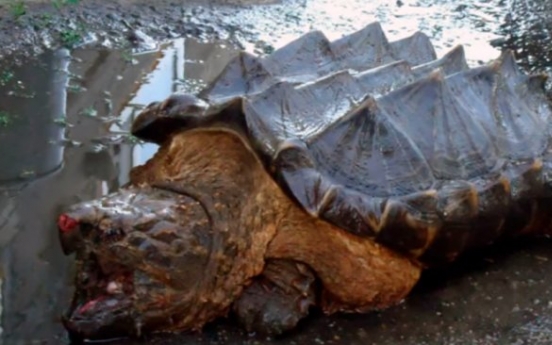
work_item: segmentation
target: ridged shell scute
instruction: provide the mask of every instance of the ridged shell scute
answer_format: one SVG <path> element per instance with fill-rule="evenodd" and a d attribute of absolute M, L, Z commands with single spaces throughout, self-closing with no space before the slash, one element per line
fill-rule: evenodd
<path fill-rule="evenodd" d="M 379 23 L 371 23 L 361 30 L 331 42 L 319 31 L 310 32 L 263 58 L 241 53 L 232 60 L 215 80 L 197 96 L 210 104 L 201 115 L 180 113 L 174 119 L 173 130 L 207 127 L 229 127 L 243 135 L 282 189 L 307 212 L 360 236 L 367 236 L 428 263 L 438 263 L 451 260 L 468 248 L 488 244 L 505 234 L 513 235 L 551 226 L 552 217 L 543 211 L 549 206 L 552 195 L 551 123 L 552 109 L 543 87 L 546 78 L 541 75 L 528 75 L 519 69 L 510 51 L 505 51 L 495 60 L 481 66 L 470 68 L 466 62 L 462 45 L 457 46 L 438 59 L 428 37 L 419 31 L 394 43 L 388 41 Z M 182 120 L 193 116 L 195 121 Z"/>

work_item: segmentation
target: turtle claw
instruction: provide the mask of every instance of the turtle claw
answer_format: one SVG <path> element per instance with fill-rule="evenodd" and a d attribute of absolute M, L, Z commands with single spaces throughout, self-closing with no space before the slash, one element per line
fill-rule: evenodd
<path fill-rule="evenodd" d="M 279 335 L 293 329 L 301 319 L 308 315 L 309 310 L 315 303 L 316 297 L 314 285 L 315 280 L 314 275 L 306 265 L 286 260 L 276 260 L 268 262 L 261 276 L 245 289 L 241 297 L 233 306 L 234 311 L 247 331 L 273 336 Z"/>

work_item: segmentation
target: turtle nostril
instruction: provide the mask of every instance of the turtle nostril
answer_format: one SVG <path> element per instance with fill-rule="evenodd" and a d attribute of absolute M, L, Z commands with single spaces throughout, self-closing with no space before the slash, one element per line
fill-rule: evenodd
<path fill-rule="evenodd" d="M 61 214 L 58 219 L 58 227 L 61 233 L 68 233 L 73 231 L 78 225 L 78 221 L 65 214 Z"/>
<path fill-rule="evenodd" d="M 66 214 L 61 214 L 58 219 L 57 223 L 59 231 L 59 236 L 61 243 L 62 248 L 64 253 L 68 255 L 75 251 L 79 244 L 81 240 L 80 226 L 79 222 L 75 219 L 71 217 Z"/>

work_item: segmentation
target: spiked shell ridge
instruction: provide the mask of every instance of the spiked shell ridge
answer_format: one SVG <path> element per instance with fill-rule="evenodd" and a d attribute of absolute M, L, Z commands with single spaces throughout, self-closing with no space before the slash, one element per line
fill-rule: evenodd
<path fill-rule="evenodd" d="M 468 248 L 488 244 L 504 234 L 513 235 L 526 232 L 536 227 L 551 227 L 552 215 L 542 211 L 550 207 L 551 185 L 551 107 L 544 91 L 545 75 L 525 75 L 518 67 L 510 51 L 503 52 L 498 59 L 485 65 L 470 68 L 466 62 L 462 45 L 457 46 L 438 59 L 429 38 L 420 32 L 394 42 L 388 41 L 379 23 L 371 23 L 361 30 L 331 42 L 319 31 L 310 32 L 263 58 L 242 52 L 230 61 L 218 77 L 196 96 L 173 96 L 162 104 L 149 107 L 135 123 L 132 132 L 140 138 L 160 143 L 178 131 L 199 128 L 225 128 L 241 134 L 265 164 L 267 170 L 292 199 L 307 212 L 357 235 L 373 237 L 379 242 L 430 263 L 449 261 Z M 194 111 L 170 105 L 176 97 L 188 97 Z"/>

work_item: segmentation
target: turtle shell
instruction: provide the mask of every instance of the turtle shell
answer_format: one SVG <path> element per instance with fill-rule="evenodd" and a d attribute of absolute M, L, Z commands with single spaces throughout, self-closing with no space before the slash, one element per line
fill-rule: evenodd
<path fill-rule="evenodd" d="M 394 42 L 388 41 L 379 23 L 372 23 L 361 30 L 331 42 L 319 31 L 310 32 L 263 58 L 243 52 L 237 55 L 209 86 L 182 104 L 208 104 L 189 111 L 176 100 L 183 95 L 174 95 L 144 111 L 133 125 L 133 133 L 144 139 L 161 143 L 178 131 L 196 128 L 224 128 L 240 134 L 265 164 L 267 170 L 291 198 L 307 212 L 357 235 L 372 237 L 379 242 L 430 264 L 451 260 L 466 249 L 491 243 L 504 234 L 515 235 L 550 227 L 552 216 L 547 211 L 552 193 L 550 128 L 552 109 L 544 91 L 545 75 L 525 75 L 516 64 L 511 51 L 505 51 L 495 60 L 481 66 L 470 68 L 466 62 L 461 44 L 438 59 L 429 38 L 420 32 Z"/>

